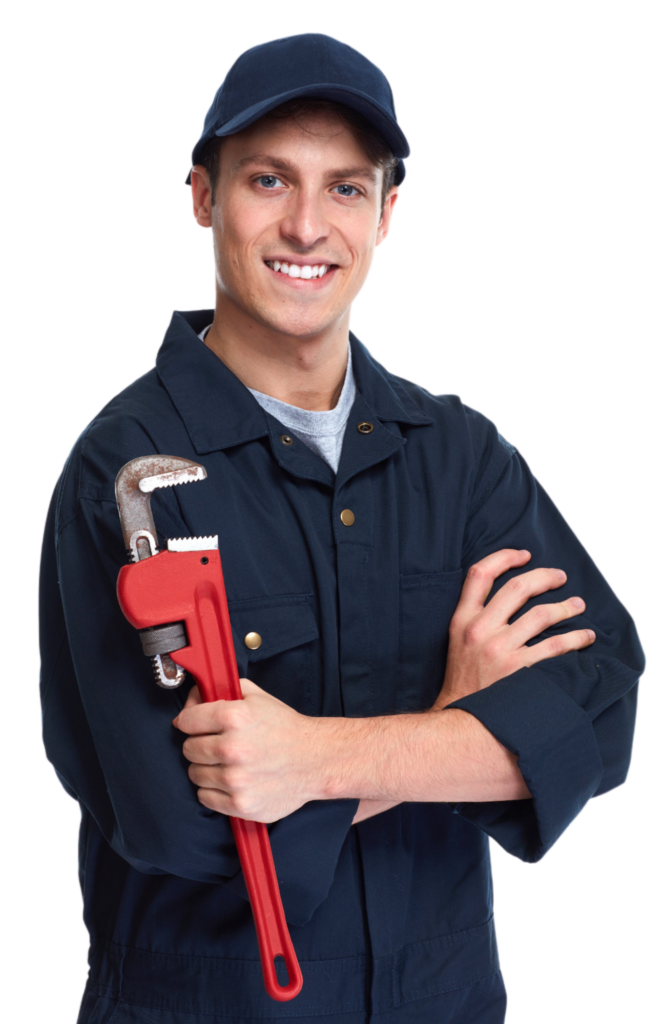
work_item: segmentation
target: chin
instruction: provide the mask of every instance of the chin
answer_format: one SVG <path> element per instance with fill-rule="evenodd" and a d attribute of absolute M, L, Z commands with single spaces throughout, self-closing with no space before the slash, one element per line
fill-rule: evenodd
<path fill-rule="evenodd" d="M 309 309 L 292 309 L 287 311 L 262 308 L 257 314 L 256 319 L 260 319 L 267 327 L 282 334 L 298 338 L 304 338 L 318 335 L 327 329 L 345 313 L 330 310 L 314 313 Z"/>

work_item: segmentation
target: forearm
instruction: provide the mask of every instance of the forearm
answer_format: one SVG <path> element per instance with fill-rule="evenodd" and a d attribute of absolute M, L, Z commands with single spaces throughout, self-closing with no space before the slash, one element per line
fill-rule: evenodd
<path fill-rule="evenodd" d="M 531 797 L 513 755 L 507 751 L 475 717 L 459 709 L 445 709 L 418 714 L 359 719 L 318 719 L 320 788 L 326 798 L 358 798 L 362 800 L 386 802 L 377 811 L 369 804 L 359 806 L 355 822 L 403 801 L 477 802 L 522 799 Z"/>

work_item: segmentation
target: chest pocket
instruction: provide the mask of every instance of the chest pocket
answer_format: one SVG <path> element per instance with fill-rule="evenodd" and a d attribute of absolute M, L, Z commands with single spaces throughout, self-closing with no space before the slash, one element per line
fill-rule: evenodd
<path fill-rule="evenodd" d="M 399 639 L 399 685 L 396 711 L 420 711 L 431 707 L 439 693 L 443 682 L 448 644 L 448 626 L 457 605 L 465 573 L 461 569 L 451 572 L 405 575 L 400 577 Z"/>
<path fill-rule="evenodd" d="M 312 714 L 314 684 L 320 673 L 316 659 L 319 655 L 317 640 L 319 633 L 311 602 L 312 594 L 296 594 L 265 597 L 229 602 L 230 617 L 234 632 L 239 673 L 302 714 Z"/>

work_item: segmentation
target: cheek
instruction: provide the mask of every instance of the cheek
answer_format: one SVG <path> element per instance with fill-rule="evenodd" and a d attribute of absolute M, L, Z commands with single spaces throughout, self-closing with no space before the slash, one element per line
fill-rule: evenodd
<path fill-rule="evenodd" d="M 371 244 L 370 247 L 366 248 L 361 254 L 359 267 L 360 275 L 364 277 L 366 276 L 371 266 L 374 254 L 375 248 L 374 244 Z"/>

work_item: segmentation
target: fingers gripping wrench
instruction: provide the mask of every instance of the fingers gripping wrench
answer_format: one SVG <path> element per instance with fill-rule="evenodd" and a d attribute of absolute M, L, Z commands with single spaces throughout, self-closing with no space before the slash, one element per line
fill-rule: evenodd
<path fill-rule="evenodd" d="M 121 469 L 116 481 L 116 495 L 125 544 L 131 563 L 120 570 L 117 588 L 120 605 L 127 619 L 140 631 L 144 652 L 152 658 L 156 681 L 166 689 L 181 685 L 188 670 L 195 679 L 204 702 L 242 699 L 223 578 L 217 537 L 168 539 L 166 550 L 160 552 L 150 505 L 152 491 L 205 479 L 206 469 L 186 459 L 164 456 L 149 456 L 132 460 Z M 230 817 L 232 827 L 256 925 L 265 989 L 278 1002 L 293 999 L 302 989 L 302 977 L 283 911 L 266 824 Z M 279 985 L 275 964 L 276 957 L 283 957 L 288 973 L 288 984 Z"/>

